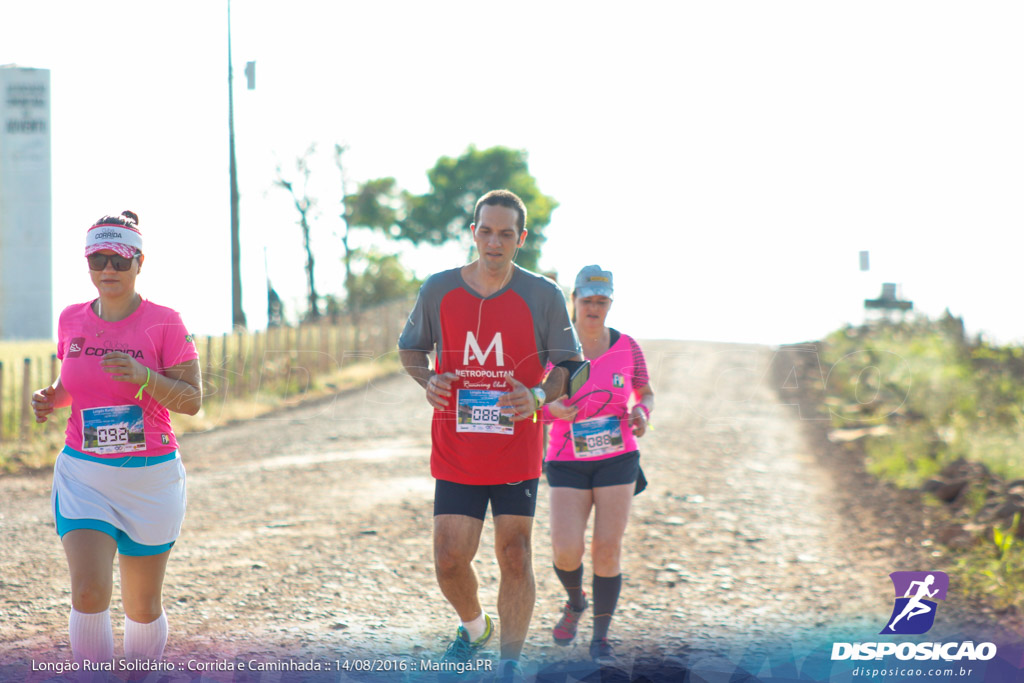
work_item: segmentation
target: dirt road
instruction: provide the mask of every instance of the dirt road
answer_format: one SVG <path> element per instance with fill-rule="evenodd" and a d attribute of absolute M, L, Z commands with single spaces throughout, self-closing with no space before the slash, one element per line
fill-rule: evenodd
<path fill-rule="evenodd" d="M 838 463 L 809 435 L 795 408 L 780 397 L 770 367 L 775 351 L 767 347 L 654 341 L 645 346 L 657 399 L 653 431 L 642 439 L 643 465 L 651 486 L 636 499 L 625 548 L 625 588 L 611 632 L 623 664 L 658 659 L 697 671 L 724 671 L 741 662 L 756 675 L 758 651 L 782 644 L 797 650 L 830 640 L 873 640 L 894 604 L 890 571 L 933 569 L 926 522 L 899 496 L 856 475 L 856 463 Z M 180 440 L 189 476 L 189 505 L 184 531 L 172 555 L 165 587 L 165 604 L 171 626 L 167 657 L 176 663 L 300 659 L 346 663 L 362 655 L 415 663 L 442 653 L 456 622 L 434 581 L 430 537 L 433 482 L 429 475 L 429 409 L 416 384 L 398 375 L 333 398 Z M 47 474 L 0 479 L 0 679 L 48 680 L 41 664 L 70 661 L 65 627 L 70 604 L 66 565 L 52 525 Z M 549 563 L 547 487 L 542 481 L 534 543 L 539 596 L 524 659 L 528 674 L 556 662 L 584 660 L 589 623 L 581 631 L 582 644 L 566 649 L 551 644 L 549 629 L 563 599 Z M 930 637 L 989 628 L 988 617 L 951 598 Z M 497 574 L 489 522 L 477 561 L 484 606 L 495 613 Z M 248 680 L 294 680 L 277 673 L 248 673 Z M 204 680 L 238 680 L 237 674 L 207 671 Z M 121 614 L 115 585 L 115 642 L 120 642 Z M 326 675 L 327 680 L 359 675 L 350 670 Z M 201 676 L 182 664 L 184 681 Z"/>

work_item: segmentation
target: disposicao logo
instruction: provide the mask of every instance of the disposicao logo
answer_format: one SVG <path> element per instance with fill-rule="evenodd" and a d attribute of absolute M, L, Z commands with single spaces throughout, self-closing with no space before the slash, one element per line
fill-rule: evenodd
<path fill-rule="evenodd" d="M 920 635 L 930 630 L 934 624 L 938 602 L 946 599 L 949 586 L 949 577 L 942 571 L 898 571 L 890 574 L 895 592 L 893 609 L 884 629 L 879 633 L 883 635 Z M 975 643 L 971 641 L 958 642 L 875 642 L 833 643 L 831 660 L 880 660 L 890 656 L 903 660 L 984 661 L 992 659 L 997 653 L 997 647 L 991 642 Z"/>
<path fill-rule="evenodd" d="M 880 633 L 885 634 L 918 635 L 926 633 L 933 626 L 937 610 L 937 600 L 946 600 L 949 584 L 949 576 L 943 572 L 937 571 L 924 572 L 899 571 L 889 574 L 894 586 L 896 597 L 892 613 L 886 626 Z"/>

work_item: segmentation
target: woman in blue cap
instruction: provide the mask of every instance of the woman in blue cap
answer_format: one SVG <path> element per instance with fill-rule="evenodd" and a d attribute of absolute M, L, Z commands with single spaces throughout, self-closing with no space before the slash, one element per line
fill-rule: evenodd
<path fill-rule="evenodd" d="M 567 592 L 567 601 L 553 630 L 554 642 L 567 646 L 575 638 L 579 619 L 590 603 L 583 587 L 583 564 L 585 534 L 590 515 L 594 509 L 593 541 L 591 546 L 593 619 L 590 656 L 600 663 L 613 657 L 607 634 L 621 588 L 621 548 L 633 496 L 642 486 L 637 439 L 646 432 L 654 401 L 643 354 L 636 341 L 605 324 L 614 293 L 612 273 L 592 264 L 579 271 L 573 293 L 573 320 L 586 359 L 591 363 L 589 380 L 571 397 L 562 397 L 545 407 L 553 419 L 546 454 L 546 472 L 550 490 L 551 529 L 555 572 Z"/>

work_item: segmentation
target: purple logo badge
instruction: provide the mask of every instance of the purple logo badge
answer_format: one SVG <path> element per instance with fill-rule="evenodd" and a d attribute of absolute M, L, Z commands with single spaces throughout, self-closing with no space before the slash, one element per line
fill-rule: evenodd
<path fill-rule="evenodd" d="M 892 614 L 881 634 L 891 634 L 914 635 L 926 633 L 933 625 L 937 609 L 937 601 L 946 599 L 949 583 L 948 575 L 940 571 L 917 572 L 911 571 L 899 571 L 889 574 L 895 588 L 895 601 Z"/>

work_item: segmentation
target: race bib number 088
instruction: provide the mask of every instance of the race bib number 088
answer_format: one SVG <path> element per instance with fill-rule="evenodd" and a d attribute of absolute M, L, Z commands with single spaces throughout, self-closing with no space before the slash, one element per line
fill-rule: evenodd
<path fill-rule="evenodd" d="M 573 444 L 576 458 L 590 458 L 610 454 L 622 449 L 624 445 L 621 428 L 621 421 L 619 417 L 612 415 L 585 420 L 572 425 Z"/>

